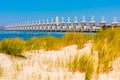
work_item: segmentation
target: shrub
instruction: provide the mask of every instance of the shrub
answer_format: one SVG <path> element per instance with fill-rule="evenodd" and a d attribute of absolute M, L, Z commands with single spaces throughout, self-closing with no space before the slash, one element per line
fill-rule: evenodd
<path fill-rule="evenodd" d="M 94 68 L 94 59 L 89 55 L 85 54 L 81 55 L 81 56 L 77 54 L 78 55 L 76 55 L 70 60 L 69 65 L 70 66 L 68 66 L 70 70 L 74 72 L 77 71 L 81 72 L 85 72 L 85 80 L 91 80 L 93 74 Z"/>
<path fill-rule="evenodd" d="M 10 55 L 17 56 L 21 55 L 21 54 L 24 50 L 25 48 L 24 41 L 20 39 L 16 38 L 14 39 L 6 39 L 1 42 L 1 48 L 2 52 L 6 53 Z"/>

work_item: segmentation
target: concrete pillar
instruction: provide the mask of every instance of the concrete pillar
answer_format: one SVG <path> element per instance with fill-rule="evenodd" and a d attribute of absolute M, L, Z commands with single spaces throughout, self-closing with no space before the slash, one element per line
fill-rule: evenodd
<path fill-rule="evenodd" d="M 84 27 L 87 26 L 85 19 L 85 16 L 82 17 L 81 26 L 81 32 L 85 31 L 84 30 Z"/>

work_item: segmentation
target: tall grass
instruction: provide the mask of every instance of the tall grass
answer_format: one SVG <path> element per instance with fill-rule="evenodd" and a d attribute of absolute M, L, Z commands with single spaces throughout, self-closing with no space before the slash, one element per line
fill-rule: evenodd
<path fill-rule="evenodd" d="M 48 51 L 49 50 L 58 50 L 66 46 L 67 46 L 71 45 L 76 44 L 78 49 L 82 48 L 83 46 L 84 48 L 84 44 L 88 41 L 88 36 L 84 35 L 86 34 L 76 33 L 67 33 L 61 38 L 56 38 L 51 36 L 41 37 L 37 37 L 29 39 L 31 40 L 24 41 L 20 39 L 17 38 L 13 39 L 6 39 L 0 42 L 0 51 L 1 51 L 8 54 L 16 56 L 17 55 L 18 55 L 24 51 L 37 50 L 43 49 Z"/>
<path fill-rule="evenodd" d="M 66 46 L 76 44 L 78 49 L 82 48 L 83 46 L 84 48 L 84 44 L 88 41 L 88 39 L 87 35 L 80 33 L 74 33 L 70 32 L 72 33 L 67 33 L 63 36 L 61 40 L 63 47 Z"/>
<path fill-rule="evenodd" d="M 67 33 L 61 38 L 57 38 L 50 36 L 43 37 L 39 38 L 33 38 L 27 41 L 26 40 L 26 44 L 27 50 L 36 50 L 40 49 L 49 50 L 58 50 L 62 48 L 63 47 L 75 44 L 77 44 L 78 49 L 82 48 L 83 46 L 84 48 L 84 44 L 88 41 L 88 36 L 84 35 L 86 34 L 74 33 Z"/>
<path fill-rule="evenodd" d="M 25 45 L 23 40 L 16 38 L 14 39 L 6 39 L 1 42 L 1 51 L 4 53 L 14 56 L 20 56 L 21 54 L 25 49 Z"/>
<path fill-rule="evenodd" d="M 0 65 L 0 78 L 3 74 L 3 69 Z"/>
<path fill-rule="evenodd" d="M 25 43 L 26 47 L 26 50 L 36 50 L 43 49 L 45 45 L 45 42 L 44 37 L 39 38 L 35 37 L 36 38 L 31 38 L 30 40 L 26 41 L 26 45 Z"/>
<path fill-rule="evenodd" d="M 85 72 L 85 80 L 91 80 L 93 75 L 94 69 L 94 58 L 93 60 L 92 56 L 86 54 L 80 55 L 79 54 L 75 55 L 69 62 L 68 60 L 68 67 L 70 70 L 71 71 L 76 72 L 74 71 Z"/>
<path fill-rule="evenodd" d="M 61 43 L 60 39 L 50 36 L 49 36 L 45 37 L 44 41 L 45 39 L 45 44 L 44 49 L 48 51 L 49 50 L 57 50 L 61 49 L 62 45 L 61 47 Z"/>
<path fill-rule="evenodd" d="M 61 44 L 60 39 L 50 36 L 45 36 L 47 37 L 42 37 L 36 38 L 38 37 L 34 38 L 30 39 L 31 40 L 26 41 L 26 46 L 27 50 L 36 50 L 43 49 L 47 51 L 50 50 L 57 50 L 61 49 Z"/>
<path fill-rule="evenodd" d="M 119 31 L 120 33 L 120 28 L 110 29 L 112 28 L 108 29 L 107 29 L 100 32 L 96 34 L 95 39 L 94 37 L 94 41 L 93 45 L 94 43 L 93 48 L 94 50 L 98 51 L 98 71 L 97 69 L 98 73 L 104 72 L 108 72 L 112 70 L 112 62 L 117 58 L 120 56 L 120 35 Z"/>
<path fill-rule="evenodd" d="M 0 44 L 0 54 L 2 52 L 1 47 L 1 41 Z"/>

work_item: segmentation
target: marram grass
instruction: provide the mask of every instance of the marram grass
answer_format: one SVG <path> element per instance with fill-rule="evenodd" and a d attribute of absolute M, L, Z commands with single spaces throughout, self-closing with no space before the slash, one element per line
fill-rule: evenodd
<path fill-rule="evenodd" d="M 99 51 L 98 52 L 98 67 L 97 72 L 100 73 L 104 72 L 108 72 L 112 70 L 112 65 L 113 61 L 119 57 L 120 57 L 120 35 L 119 31 L 120 33 L 120 28 L 110 29 L 112 28 L 108 29 L 107 29 L 100 32 L 96 34 L 96 36 L 94 38 L 93 46 L 93 50 Z"/>
<path fill-rule="evenodd" d="M 70 57 L 69 61 L 68 62 L 68 67 L 70 71 L 73 71 L 73 73 L 77 71 L 81 72 L 85 72 L 85 80 L 91 80 L 93 75 L 94 69 L 94 60 L 92 56 L 87 54 L 79 55 L 81 54 L 77 54 L 73 57 Z"/>
<path fill-rule="evenodd" d="M 84 34 L 80 33 L 76 33 L 72 32 L 70 33 L 66 33 L 61 39 L 61 40 L 63 47 L 66 46 L 76 44 L 78 49 L 80 49 L 84 47 L 84 45 L 88 40 L 88 36 Z"/>
<path fill-rule="evenodd" d="M 48 36 L 46 37 L 45 37 L 44 41 L 45 39 L 45 44 L 44 49 L 48 51 L 49 50 L 57 50 L 61 49 L 61 43 L 60 39 L 54 37 Z"/>
<path fill-rule="evenodd" d="M 78 49 L 79 49 L 83 47 L 84 47 L 84 45 L 89 39 L 87 35 L 79 33 L 66 33 L 63 37 L 59 38 L 54 37 L 50 36 L 42 37 L 38 37 L 32 38 L 26 41 L 24 41 L 18 38 L 12 39 L 6 39 L 1 41 L 0 44 L 0 52 L 7 53 L 7 54 L 16 56 L 19 55 L 25 51 L 38 50 L 42 49 L 47 51 L 50 50 L 60 50 L 62 48 L 67 46 L 76 44 Z"/>
<path fill-rule="evenodd" d="M 27 41 L 23 41 L 23 40 L 17 38 L 15 39 L 6 39 L 0 42 L 0 51 L 11 55 L 18 55 L 22 53 L 23 51 L 32 50 L 37 50 L 41 49 L 48 50 L 58 50 L 62 48 L 63 47 L 71 45 L 76 44 L 78 48 L 79 49 L 83 47 L 84 47 L 84 45 L 88 40 L 92 40 L 93 42 L 93 47 L 92 51 L 98 51 L 98 66 L 96 63 L 97 67 L 97 73 L 100 74 L 98 73 L 108 72 L 112 70 L 112 64 L 115 59 L 119 57 L 120 57 L 120 28 L 117 28 L 113 29 L 107 29 L 97 33 L 95 36 L 86 36 L 85 34 L 75 33 L 69 33 L 65 34 L 62 38 L 57 38 L 49 36 L 45 37 L 37 38 L 33 38 Z M 78 71 L 84 73 L 85 73 L 85 80 L 91 80 L 93 76 L 94 70 L 95 61 L 91 55 L 86 54 L 80 55 L 78 54 L 74 56 L 70 56 L 70 58 L 67 64 L 67 68 L 74 73 L 74 72 Z M 60 61 L 58 58 L 57 64 L 60 66 Z M 2 70 L 0 70 L 0 75 L 2 74 Z M 19 66 L 18 69 L 19 71 Z"/>
<path fill-rule="evenodd" d="M 29 50 L 36 50 L 43 49 L 44 45 L 45 47 L 45 42 L 44 37 L 39 38 L 38 36 L 38 38 L 36 37 L 34 38 L 29 39 L 31 40 L 27 40 L 25 46 L 26 44 L 26 49 Z"/>
<path fill-rule="evenodd" d="M 4 53 L 14 56 L 20 56 L 21 54 L 21 52 L 22 54 L 25 49 L 25 44 L 23 40 L 16 38 L 14 39 L 6 39 L 1 42 L 1 51 Z"/>
<path fill-rule="evenodd" d="M 59 50 L 64 47 L 67 46 L 71 45 L 76 44 L 78 49 L 82 48 L 83 46 L 84 48 L 84 44 L 88 41 L 88 36 L 84 35 L 86 34 L 74 33 L 66 33 L 62 38 L 58 38 L 50 36 L 43 37 L 37 38 L 31 38 L 30 40 L 26 41 L 26 49 L 29 50 L 36 50 L 43 49 L 48 51 L 49 50 Z"/>
<path fill-rule="evenodd" d="M 3 75 L 3 71 L 4 72 L 2 67 L 0 65 L 0 79 Z"/>

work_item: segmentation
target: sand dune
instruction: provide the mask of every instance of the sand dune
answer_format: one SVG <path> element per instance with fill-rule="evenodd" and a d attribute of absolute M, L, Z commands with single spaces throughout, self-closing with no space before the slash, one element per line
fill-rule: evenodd
<path fill-rule="evenodd" d="M 85 53 L 90 54 L 92 44 L 91 43 L 87 43 L 86 45 L 85 43 L 85 47 L 79 50 L 77 50 L 77 46 L 75 45 L 68 46 L 58 51 L 53 51 L 55 50 L 49 51 L 40 50 L 38 51 L 33 51 L 27 52 L 26 51 L 25 56 L 29 58 L 25 59 L 15 59 L 8 56 L 4 54 L 0 54 L 0 65 L 4 67 L 4 73 L 0 78 L 0 80 L 84 80 L 84 73 L 76 72 L 74 74 L 67 69 L 65 63 L 66 65 L 66 61 L 70 58 L 69 57 L 74 55 L 77 54 L 83 54 Z M 119 71 L 118 67 L 120 68 L 120 59 L 119 59 L 114 62 L 113 70 L 107 74 L 101 74 L 99 75 L 98 80 L 120 80 L 120 70 Z M 95 80 L 94 77 L 93 80 Z"/>

